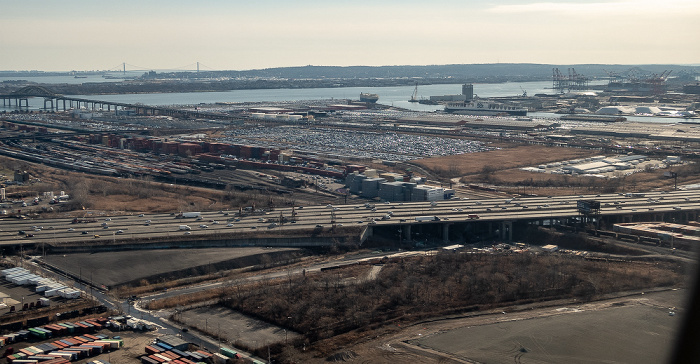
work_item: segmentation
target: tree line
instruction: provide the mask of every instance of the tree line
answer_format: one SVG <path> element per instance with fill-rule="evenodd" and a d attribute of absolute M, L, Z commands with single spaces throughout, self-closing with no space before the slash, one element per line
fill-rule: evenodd
<path fill-rule="evenodd" d="M 484 309 L 500 305 L 532 302 L 563 298 L 577 298 L 585 301 L 607 293 L 680 284 L 683 279 L 683 268 L 669 263 L 635 263 L 591 261 L 578 257 L 559 255 L 509 254 L 505 255 L 441 253 L 437 255 L 406 259 L 384 266 L 376 279 L 349 284 L 342 270 L 285 279 L 283 283 L 259 284 L 252 288 L 231 287 L 221 292 L 221 304 L 232 309 L 304 334 L 312 342 L 357 330 L 361 330 L 396 320 L 412 320 L 443 314 Z"/>

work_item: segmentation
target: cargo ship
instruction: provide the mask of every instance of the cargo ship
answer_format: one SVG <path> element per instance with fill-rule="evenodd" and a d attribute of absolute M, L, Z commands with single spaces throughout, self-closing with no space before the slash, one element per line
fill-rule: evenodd
<path fill-rule="evenodd" d="M 569 114 L 560 116 L 560 120 L 580 121 L 601 122 L 623 122 L 628 120 L 624 117 L 615 115 L 606 115 L 584 114 Z"/>
<path fill-rule="evenodd" d="M 360 96 L 360 102 L 375 103 L 378 101 L 379 97 L 377 94 L 365 93 L 361 93 Z"/>
<path fill-rule="evenodd" d="M 527 108 L 514 106 L 510 106 L 498 103 L 483 101 L 473 101 L 471 102 L 455 102 L 445 103 L 444 110 L 449 113 L 475 115 L 504 115 L 504 114 L 516 116 L 527 116 Z"/>

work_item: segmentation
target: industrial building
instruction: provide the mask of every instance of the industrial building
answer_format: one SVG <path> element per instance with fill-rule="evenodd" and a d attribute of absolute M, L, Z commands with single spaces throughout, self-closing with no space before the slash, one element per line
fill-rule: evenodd
<path fill-rule="evenodd" d="M 454 196 L 454 190 L 424 185 L 424 179 L 420 178 L 407 178 L 399 174 L 391 173 L 383 173 L 379 174 L 380 177 L 369 177 L 373 175 L 373 170 L 368 170 L 368 174 L 361 174 L 357 172 L 348 174 L 345 180 L 345 185 L 348 189 L 350 193 L 359 195 L 366 198 L 379 198 L 383 201 L 397 202 L 404 201 L 436 201 L 448 199 Z"/>
<path fill-rule="evenodd" d="M 162 343 L 167 345 L 178 350 L 188 350 L 189 343 L 183 340 L 179 337 L 172 335 L 167 335 L 156 338 L 156 342 Z"/>
<path fill-rule="evenodd" d="M 14 181 L 18 183 L 25 183 L 29 181 L 29 173 L 26 171 L 25 171 L 18 170 L 14 171 Z"/>
<path fill-rule="evenodd" d="M 471 101 L 474 97 L 473 88 L 473 84 L 463 84 L 462 87 L 462 93 L 458 95 L 450 95 L 434 96 L 430 96 L 430 102 L 449 102 L 454 101 L 463 102 L 467 102 Z"/>
<path fill-rule="evenodd" d="M 647 157 L 642 155 L 632 155 L 628 156 L 621 156 L 613 158 L 601 158 L 597 157 L 594 161 L 584 163 L 570 164 L 562 167 L 565 173 L 578 174 L 591 174 L 612 172 L 616 170 L 622 170 L 634 168 L 634 166 L 647 159 Z"/>
<path fill-rule="evenodd" d="M 446 199 L 445 194 L 446 190 L 439 188 L 430 187 L 430 186 L 421 185 L 413 188 L 411 192 L 411 201 L 436 201 Z M 452 191 L 452 196 L 454 193 Z"/>
<path fill-rule="evenodd" d="M 378 197 L 379 193 L 379 184 L 387 181 L 383 178 L 368 178 L 361 181 L 361 192 L 360 190 L 362 196 L 368 198 L 373 198 Z"/>
<path fill-rule="evenodd" d="M 529 167 L 521 168 L 521 170 L 532 172 L 539 172 L 543 173 L 548 172 L 558 174 L 596 174 L 612 172 L 622 170 L 634 169 L 638 164 L 647 160 L 647 157 L 643 155 L 625 155 L 614 157 L 596 156 L 583 159 L 558 162 L 540 165 L 537 167 Z M 671 156 L 669 160 L 673 161 L 677 160 Z"/>
<path fill-rule="evenodd" d="M 664 242 L 692 244 L 689 246 L 696 246 L 700 241 L 700 227 L 691 221 L 689 225 L 661 222 L 647 222 L 643 223 L 622 223 L 613 225 L 613 231 L 643 237 L 656 238 Z"/>
<path fill-rule="evenodd" d="M 380 184 L 378 197 L 384 201 L 411 201 L 411 189 L 416 187 L 416 183 L 404 182 L 386 182 Z"/>

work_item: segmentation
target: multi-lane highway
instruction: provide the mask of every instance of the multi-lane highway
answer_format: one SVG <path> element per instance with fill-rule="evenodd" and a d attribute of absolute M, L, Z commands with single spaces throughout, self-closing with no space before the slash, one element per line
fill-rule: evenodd
<path fill-rule="evenodd" d="M 314 230 L 318 232 L 330 229 L 334 220 L 336 227 L 375 225 L 423 224 L 436 223 L 562 219 L 578 215 L 577 200 L 596 200 L 600 202 L 602 217 L 643 215 L 659 217 L 666 213 L 687 214 L 693 220 L 700 209 L 700 191 L 675 191 L 670 192 L 652 192 L 628 194 L 617 194 L 489 199 L 464 199 L 433 202 L 374 202 L 358 204 L 313 206 L 276 209 L 272 211 L 238 216 L 238 210 L 202 212 L 199 218 L 178 218 L 176 214 L 142 214 L 126 216 L 88 216 L 73 224 L 71 218 L 26 220 L 6 219 L 0 221 L 0 245 L 15 245 L 21 243 L 63 243 L 113 241 L 136 239 L 223 237 L 234 237 L 245 231 L 246 235 L 275 231 Z M 280 224 L 280 215 L 285 222 Z"/>

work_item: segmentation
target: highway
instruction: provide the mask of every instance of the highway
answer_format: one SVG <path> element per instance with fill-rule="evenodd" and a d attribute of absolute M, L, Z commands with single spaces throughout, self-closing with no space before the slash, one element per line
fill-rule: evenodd
<path fill-rule="evenodd" d="M 543 197 L 527 197 L 508 199 L 460 199 L 431 202 L 374 202 L 359 204 L 314 206 L 281 208 L 267 212 L 251 213 L 246 216 L 238 216 L 238 210 L 202 212 L 200 218 L 176 218 L 177 214 L 142 214 L 126 216 L 88 216 L 79 220 L 88 222 L 71 223 L 70 218 L 25 220 L 7 218 L 0 220 L 0 245 L 68 243 L 154 239 L 162 238 L 195 239 L 207 237 L 230 238 L 242 233 L 252 234 L 269 232 L 322 231 L 329 230 L 333 218 L 337 227 L 347 226 L 419 224 L 465 222 L 533 220 L 557 219 L 578 216 L 576 200 L 596 200 L 600 202 L 602 216 L 691 212 L 693 217 L 700 208 L 700 191 L 674 191 L 670 192 L 650 192 L 630 194 L 613 194 Z M 423 216 L 438 217 L 433 221 L 417 222 L 416 218 Z M 181 225 L 188 225 L 191 230 L 181 230 Z M 279 225 L 280 215 L 285 219 L 286 223 Z"/>

